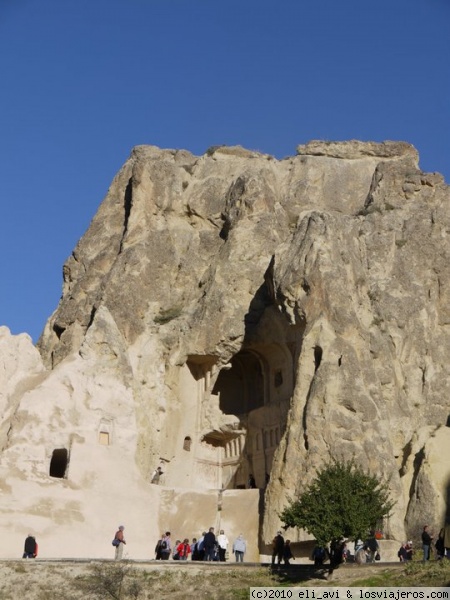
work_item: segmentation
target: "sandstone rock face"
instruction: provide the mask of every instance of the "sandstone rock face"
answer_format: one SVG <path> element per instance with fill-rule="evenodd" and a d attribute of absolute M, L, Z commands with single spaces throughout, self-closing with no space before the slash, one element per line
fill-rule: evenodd
<path fill-rule="evenodd" d="M 61 552 L 53 525 L 72 539 L 78 555 L 92 555 L 83 542 L 86 532 L 104 544 L 108 524 L 129 519 L 135 540 L 133 557 L 149 556 L 148 537 L 158 539 L 161 530 L 178 528 L 180 536 L 193 536 L 210 526 L 225 527 L 230 538 L 243 532 L 249 541 L 249 558 L 263 552 L 279 526 L 278 511 L 314 477 L 316 470 L 332 457 L 355 460 L 388 482 L 397 506 L 383 529 L 394 540 L 417 534 L 425 520 L 439 529 L 445 518 L 450 486 L 450 469 L 444 457 L 450 445 L 449 365 L 446 356 L 450 347 L 449 189 L 440 175 L 420 172 L 415 148 L 405 143 L 313 142 L 298 148 L 297 156 L 281 160 L 237 147 L 216 147 L 199 158 L 187 152 L 137 146 L 115 179 L 90 227 L 64 266 L 64 296 L 37 343 L 45 368 L 35 356 L 19 368 L 6 357 L 6 368 L 40 378 L 22 388 L 12 384 L 0 398 L 6 412 L 0 469 L 6 483 L 0 510 L 10 517 L 3 535 L 24 535 L 32 524 L 54 556 Z M 263 498 L 258 515 L 259 493 L 243 489 L 252 473 Z M 164 472 L 159 486 L 150 485 L 151 472 L 160 464 Z M 8 357 L 17 342 L 10 338 L 5 347 L 0 336 L 0 351 Z M 306 540 L 305 532 L 289 532 L 291 539 Z M 105 555 L 105 547 L 95 542 L 95 556 Z M 33 490 L 24 500 L 23 489 Z"/>
<path fill-rule="evenodd" d="M 24 334 L 17 336 L 12 335 L 7 327 L 1 326 L 0 331 L 0 413 L 1 417 L 0 428 L 0 447 L 4 447 L 11 427 L 11 423 L 21 397 L 34 388 L 42 378 L 45 371 L 39 352 L 33 347 L 31 339 L 28 335 Z"/>

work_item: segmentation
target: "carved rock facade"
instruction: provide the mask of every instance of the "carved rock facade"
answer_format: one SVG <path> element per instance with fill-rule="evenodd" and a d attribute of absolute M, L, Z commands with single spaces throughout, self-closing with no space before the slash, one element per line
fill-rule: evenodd
<path fill-rule="evenodd" d="M 78 554 L 83 554 L 82 534 L 93 529 L 90 516 L 97 510 L 114 525 L 128 515 L 136 530 L 134 557 L 147 555 L 149 533 L 157 539 L 162 528 L 178 526 L 180 536 L 193 536 L 212 524 L 226 528 L 230 537 L 244 531 L 251 544 L 250 556 L 257 557 L 279 526 L 278 513 L 330 457 L 354 459 L 389 482 L 397 504 L 385 530 L 392 539 L 414 534 L 425 520 L 440 528 L 448 506 L 450 467 L 445 459 L 450 445 L 449 352 L 450 344 L 449 190 L 440 175 L 420 172 L 416 150 L 405 143 L 313 142 L 298 148 L 297 156 L 281 160 L 237 147 L 215 147 L 202 156 L 147 146 L 137 147 L 116 177 L 88 230 L 64 266 L 63 296 L 37 344 L 44 363 L 25 363 L 22 370 L 27 389 L 6 390 L 0 468 L 6 480 L 0 510 L 13 513 L 10 522 L 35 514 L 33 525 L 55 556 L 59 546 L 50 526 L 56 520 L 68 536 L 79 531 Z M 151 472 L 160 464 L 164 472 L 159 486 L 150 485 Z M 261 492 L 243 489 L 252 473 Z M 30 501 L 18 500 L 24 488 L 32 490 Z M 103 536 L 104 523 L 94 526 L 98 540 Z M 97 556 L 105 554 L 99 542 Z M 19 502 L 12 511 L 11 498 Z"/>

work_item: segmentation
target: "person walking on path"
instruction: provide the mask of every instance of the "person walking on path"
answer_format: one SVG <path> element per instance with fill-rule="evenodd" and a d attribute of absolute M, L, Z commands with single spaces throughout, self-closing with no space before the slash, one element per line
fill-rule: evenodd
<path fill-rule="evenodd" d="M 198 560 L 197 542 L 197 538 L 194 537 L 190 546 L 191 552 L 191 560 Z"/>
<path fill-rule="evenodd" d="M 226 553 L 229 543 L 228 537 L 224 534 L 224 530 L 220 530 L 220 533 L 217 539 L 219 554 L 219 561 L 224 562 L 225 562 L 226 558 Z"/>
<path fill-rule="evenodd" d="M 436 559 L 439 560 L 443 559 L 445 556 L 444 531 L 445 532 L 444 528 L 442 528 L 439 533 L 438 538 L 436 541 L 435 545 L 436 553 Z"/>
<path fill-rule="evenodd" d="M 368 556 L 368 560 L 367 562 L 371 563 L 375 562 L 375 558 L 377 554 L 378 552 L 379 554 L 379 545 L 377 540 L 373 531 L 371 531 L 369 537 L 366 541 L 365 545 L 369 552 Z"/>
<path fill-rule="evenodd" d="M 279 566 L 282 561 L 285 542 L 281 531 L 278 531 L 272 542 L 272 565 L 276 564 L 274 563 L 276 558 Z"/>
<path fill-rule="evenodd" d="M 158 541 L 155 548 L 155 560 L 162 560 L 162 554 L 161 554 L 163 542 L 165 537 L 165 534 L 162 534 L 160 539 Z"/>
<path fill-rule="evenodd" d="M 170 534 L 171 536 L 171 534 L 168 530 L 162 540 L 161 547 L 161 559 L 164 560 L 168 560 L 170 556 L 172 548 Z"/>
<path fill-rule="evenodd" d="M 214 532 L 214 528 L 210 526 L 208 533 L 205 534 L 203 542 L 205 551 L 204 558 L 205 561 L 214 561 L 214 551 L 216 543 L 216 538 Z"/>
<path fill-rule="evenodd" d="M 124 530 L 124 526 L 120 525 L 117 532 L 116 533 L 114 539 L 114 541 L 118 541 L 118 542 L 115 546 L 115 560 L 121 560 L 123 555 L 123 547 L 126 543 L 123 532 Z"/>
<path fill-rule="evenodd" d="M 290 566 L 290 559 L 295 560 L 295 557 L 293 556 L 290 544 L 290 540 L 286 540 L 283 550 L 283 556 L 284 562 L 286 566 Z"/>
<path fill-rule="evenodd" d="M 328 552 L 326 548 L 327 547 L 316 545 L 313 550 L 311 557 L 311 560 L 315 561 L 314 562 L 314 566 L 318 567 L 322 566 L 324 562 L 328 557 Z"/>
<path fill-rule="evenodd" d="M 429 529 L 428 525 L 423 526 L 423 531 L 421 536 L 422 540 L 423 558 L 423 562 L 429 561 L 430 557 L 430 552 L 433 536 L 429 533 L 428 529 Z"/>
<path fill-rule="evenodd" d="M 36 558 L 37 554 L 37 545 L 35 537 L 30 534 L 28 534 L 24 544 L 24 549 L 23 558 Z"/>
<path fill-rule="evenodd" d="M 195 553 L 193 556 L 193 560 L 199 561 L 203 561 L 205 557 L 205 554 L 204 539 L 206 535 L 206 532 L 202 532 L 202 533 L 197 542 L 196 546 Z"/>
<path fill-rule="evenodd" d="M 243 562 L 245 551 L 246 553 L 246 542 L 242 534 L 239 534 L 238 538 L 234 541 L 232 549 L 235 556 L 236 562 Z"/>
<path fill-rule="evenodd" d="M 180 560 L 180 557 L 178 553 L 178 548 L 180 544 L 181 546 L 181 540 L 177 539 L 175 542 L 175 544 L 172 551 L 172 559 L 175 560 Z"/>
<path fill-rule="evenodd" d="M 187 560 L 190 553 L 191 553 L 191 549 L 188 537 L 183 540 L 184 541 L 179 543 L 176 549 L 178 554 L 179 560 Z"/>

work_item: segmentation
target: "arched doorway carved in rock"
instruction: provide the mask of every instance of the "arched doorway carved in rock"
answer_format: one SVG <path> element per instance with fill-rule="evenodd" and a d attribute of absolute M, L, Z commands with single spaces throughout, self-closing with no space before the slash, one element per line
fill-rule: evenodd
<path fill-rule="evenodd" d="M 265 379 L 267 375 L 264 371 L 267 371 L 260 355 L 252 351 L 244 350 L 236 354 L 230 362 L 231 368 L 221 370 L 211 394 L 219 396 L 219 406 L 224 414 L 244 415 L 257 408 L 264 406 L 266 400 Z"/>
<path fill-rule="evenodd" d="M 268 344 L 250 348 L 245 348 L 235 355 L 227 366 L 220 371 L 211 394 L 218 399 L 218 406 L 224 415 L 235 415 L 239 420 L 239 429 L 245 431 L 245 435 L 241 435 L 236 439 L 232 431 L 216 436 L 215 443 L 223 445 L 224 453 L 222 466 L 224 487 L 244 487 L 251 472 L 254 476 L 258 487 L 264 487 L 270 472 L 274 453 L 286 424 L 286 419 L 293 388 L 293 358 L 287 346 L 280 344 Z"/>

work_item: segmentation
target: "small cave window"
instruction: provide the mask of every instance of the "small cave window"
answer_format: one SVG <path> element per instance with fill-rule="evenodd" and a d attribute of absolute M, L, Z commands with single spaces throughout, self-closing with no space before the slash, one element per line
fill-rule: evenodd
<path fill-rule="evenodd" d="M 314 355 L 315 369 L 316 373 L 321 363 L 323 352 L 322 348 L 320 346 L 316 346 L 314 349 Z"/>
<path fill-rule="evenodd" d="M 184 439 L 183 444 L 183 450 L 188 451 L 192 450 L 191 449 L 192 440 L 190 436 L 186 436 Z"/>
<path fill-rule="evenodd" d="M 450 416 L 449 414 L 447 418 L 446 425 L 448 427 L 450 427 Z"/>
<path fill-rule="evenodd" d="M 68 464 L 68 451 L 64 447 L 59 449 L 55 449 L 53 452 L 50 464 L 49 475 L 56 478 L 65 478 L 67 468 Z"/>
<path fill-rule="evenodd" d="M 112 425 L 112 421 L 108 419 L 101 419 L 98 428 L 98 442 L 100 445 L 109 446 L 112 441 L 112 433 L 113 429 Z"/>
<path fill-rule="evenodd" d="M 109 433 L 109 432 L 104 431 L 100 431 L 99 434 L 99 444 L 102 445 L 108 446 L 110 444 Z"/>

